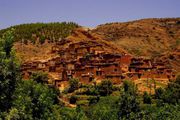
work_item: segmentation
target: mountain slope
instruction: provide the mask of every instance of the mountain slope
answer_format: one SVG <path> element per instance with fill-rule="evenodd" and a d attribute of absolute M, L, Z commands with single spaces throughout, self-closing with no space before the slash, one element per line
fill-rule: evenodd
<path fill-rule="evenodd" d="M 108 41 L 113 41 L 118 46 L 123 48 L 127 50 L 131 53 L 136 55 L 151 56 L 158 54 L 165 51 L 171 51 L 179 45 L 180 37 L 180 18 L 168 18 L 166 19 L 146 19 L 129 22 L 121 23 L 112 23 L 101 25 L 99 25 L 96 29 L 92 30 L 92 32 L 98 34 Z"/>

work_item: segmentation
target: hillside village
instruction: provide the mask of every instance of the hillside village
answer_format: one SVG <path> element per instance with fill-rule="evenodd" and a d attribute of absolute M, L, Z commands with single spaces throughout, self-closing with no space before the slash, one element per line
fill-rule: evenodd
<path fill-rule="evenodd" d="M 79 0 L 0 0 L 0 101 L 0 120 L 180 120 L 180 0 Z"/>
<path fill-rule="evenodd" d="M 161 61 L 160 61 L 146 57 L 137 57 L 130 54 L 126 52 L 117 50 L 118 48 L 110 46 L 106 41 L 101 40 L 97 39 L 93 39 L 90 35 L 87 30 L 81 30 L 74 31 L 74 33 L 83 34 L 88 38 L 80 40 L 68 39 L 63 39 L 58 42 L 50 49 L 53 54 L 57 54 L 60 55 L 46 60 L 39 60 L 31 61 L 23 63 L 21 68 L 23 75 L 24 79 L 28 79 L 33 72 L 40 71 L 47 72 L 49 77 L 48 85 L 49 84 L 53 85 L 62 90 L 63 90 L 68 86 L 68 82 L 71 78 L 75 78 L 79 79 L 81 83 L 86 84 L 92 84 L 101 82 L 103 80 L 107 79 L 111 80 L 115 84 L 121 84 L 123 80 L 144 80 L 151 79 L 159 81 L 163 83 L 167 84 L 169 80 L 175 79 L 176 72 L 170 67 L 166 65 Z M 152 85 L 156 86 L 155 83 Z"/>
<path fill-rule="evenodd" d="M 180 74 L 180 29 L 179 18 L 167 18 L 163 19 L 146 19 L 122 23 L 110 23 L 91 29 L 80 26 L 74 23 L 40 23 L 19 25 L 9 28 L 0 31 L 0 94 L 0 119 L 13 119 L 57 120 L 122 120 L 138 120 L 142 119 L 149 120 L 164 120 L 168 119 L 177 120 L 180 116 Z"/>

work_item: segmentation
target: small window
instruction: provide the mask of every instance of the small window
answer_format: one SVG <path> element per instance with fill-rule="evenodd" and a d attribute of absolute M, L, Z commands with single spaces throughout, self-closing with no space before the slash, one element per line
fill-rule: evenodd
<path fill-rule="evenodd" d="M 99 76 L 103 75 L 102 74 L 102 71 L 96 71 L 96 75 Z"/>

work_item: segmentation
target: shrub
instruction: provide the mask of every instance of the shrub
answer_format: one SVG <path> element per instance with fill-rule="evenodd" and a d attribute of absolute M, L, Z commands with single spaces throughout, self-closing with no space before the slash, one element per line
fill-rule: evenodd
<path fill-rule="evenodd" d="M 98 90 L 101 96 L 111 95 L 110 94 L 112 93 L 113 89 L 113 85 L 111 81 L 109 80 L 103 80 L 98 86 Z"/>
<path fill-rule="evenodd" d="M 90 95 L 98 95 L 99 93 L 97 89 L 98 88 L 93 87 L 89 87 L 91 88 L 88 88 L 86 92 L 85 93 L 85 94 Z"/>
<path fill-rule="evenodd" d="M 31 76 L 30 75 L 30 79 L 31 79 L 37 82 L 38 83 L 48 83 L 48 74 L 40 71 L 41 72 L 33 72 Z"/>
<path fill-rule="evenodd" d="M 118 109 L 117 104 L 118 106 L 117 102 L 119 98 L 120 97 L 114 96 L 106 96 L 104 97 L 100 97 L 100 99 L 98 103 L 96 104 L 91 104 L 91 106 L 86 109 L 86 113 L 88 118 L 90 118 L 90 120 L 117 120 L 117 113 Z"/>
<path fill-rule="evenodd" d="M 79 80 L 78 79 L 74 79 L 74 78 L 70 80 L 69 83 L 69 92 L 73 92 L 79 88 Z"/>
<path fill-rule="evenodd" d="M 82 106 L 80 105 L 84 106 L 88 106 L 89 105 L 89 101 L 87 100 L 79 100 L 81 101 L 77 101 L 76 104 Z"/>
<path fill-rule="evenodd" d="M 164 91 L 161 87 L 156 89 L 155 90 L 155 98 L 160 99 L 161 98 L 163 93 L 164 93 Z"/>
<path fill-rule="evenodd" d="M 133 82 L 126 80 L 126 82 L 125 80 L 123 84 L 124 92 L 127 93 L 132 94 L 132 95 L 136 94 L 137 90 L 137 88 Z"/>
<path fill-rule="evenodd" d="M 39 41 L 42 45 L 44 43 L 46 39 L 45 36 L 41 36 L 39 40 Z"/>
<path fill-rule="evenodd" d="M 180 76 L 177 76 L 176 80 L 169 83 L 168 82 L 168 86 L 163 90 L 160 88 L 155 91 L 156 92 L 155 96 L 156 96 L 157 99 L 158 97 L 158 102 L 161 101 L 163 106 L 163 104 L 173 104 L 175 105 L 180 103 Z"/>
<path fill-rule="evenodd" d="M 152 103 L 152 99 L 150 95 L 146 92 L 144 92 L 143 97 L 143 102 L 146 104 L 151 104 Z"/>
<path fill-rule="evenodd" d="M 123 85 L 124 87 L 124 92 L 122 94 L 120 98 L 119 105 L 119 111 L 118 113 L 119 119 L 130 119 L 131 115 L 131 114 L 135 114 L 139 112 L 140 112 L 140 106 L 139 102 L 137 98 L 137 89 L 135 85 L 134 83 L 133 85 L 133 83 L 129 81 L 125 81 Z"/>
<path fill-rule="evenodd" d="M 71 105 L 72 104 L 75 104 L 77 100 L 77 97 L 75 96 L 71 96 L 69 101 Z"/>
<path fill-rule="evenodd" d="M 92 104 L 94 104 L 98 102 L 100 98 L 99 96 L 93 96 L 95 97 L 91 97 L 88 99 L 89 101 L 90 106 Z"/>

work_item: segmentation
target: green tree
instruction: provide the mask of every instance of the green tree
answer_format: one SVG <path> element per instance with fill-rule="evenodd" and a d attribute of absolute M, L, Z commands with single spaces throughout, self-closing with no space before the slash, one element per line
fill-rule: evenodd
<path fill-rule="evenodd" d="M 46 83 L 47 85 L 48 81 L 48 74 L 40 71 L 41 72 L 33 72 L 31 76 L 30 75 L 30 79 L 31 79 L 37 82 L 38 83 Z"/>
<path fill-rule="evenodd" d="M 19 83 L 14 95 L 13 107 L 17 109 L 20 117 L 22 119 L 42 119 L 46 120 L 47 119 L 52 115 L 51 110 L 52 112 L 52 108 L 57 102 L 57 91 L 53 90 L 55 89 L 50 88 L 46 85 L 42 84 L 38 84 L 38 83 L 32 80 L 29 80 L 25 81 L 21 81 L 21 83 Z"/>
<path fill-rule="evenodd" d="M 117 96 L 103 96 L 105 97 L 101 97 L 101 98 L 97 104 L 94 104 L 88 107 L 85 111 L 85 112 L 87 116 L 90 120 L 117 120 L 118 118 L 118 113 L 117 115 L 118 110 L 118 106 L 117 108 L 119 97 Z"/>
<path fill-rule="evenodd" d="M 164 102 L 162 103 L 175 104 L 179 104 L 180 102 L 180 75 L 178 75 L 175 81 L 173 81 L 167 84 L 169 85 L 166 87 L 159 100 L 162 101 Z"/>
<path fill-rule="evenodd" d="M 12 108 L 12 110 L 11 108 L 5 119 L 8 120 L 20 120 L 19 112 L 16 108 Z"/>
<path fill-rule="evenodd" d="M 2 51 L 4 51 L 7 57 L 10 57 L 11 50 L 13 46 L 14 40 L 14 38 L 13 33 L 14 29 L 10 29 L 12 30 L 6 31 L 3 35 L 1 39 L 0 37 L 0 46 Z"/>
<path fill-rule="evenodd" d="M 70 97 L 69 103 L 70 101 L 70 104 L 75 104 L 77 100 L 77 97 L 73 95 Z"/>
<path fill-rule="evenodd" d="M 16 58 L 15 53 L 12 49 L 13 42 L 13 38 L 12 31 L 7 31 L 0 40 L 0 113 L 4 111 L 6 111 L 11 107 L 12 101 L 12 96 L 13 94 L 17 83 L 20 79 L 20 66 Z"/>
<path fill-rule="evenodd" d="M 111 81 L 109 80 L 103 80 L 98 86 L 98 90 L 101 96 L 111 95 L 110 94 L 112 93 L 113 89 L 113 85 Z"/>
<path fill-rule="evenodd" d="M 141 113 L 140 112 L 141 116 L 141 119 L 146 120 L 178 120 L 180 117 L 180 106 L 178 105 L 172 105 L 166 104 L 163 106 L 147 105 L 143 107 Z M 136 119 L 135 117 L 134 119 Z"/>
<path fill-rule="evenodd" d="M 69 92 L 73 92 L 79 88 L 79 80 L 77 79 L 72 78 L 74 79 L 70 79 L 69 84 Z"/>
<path fill-rule="evenodd" d="M 119 110 L 118 115 L 120 120 L 123 119 L 131 119 L 131 115 L 140 112 L 140 106 L 139 102 L 137 98 L 138 97 L 137 94 L 137 89 L 135 85 L 131 82 L 130 81 L 126 81 L 123 83 L 124 89 L 124 91 L 120 97 L 119 108 Z"/>
<path fill-rule="evenodd" d="M 150 95 L 146 92 L 144 92 L 143 97 L 143 103 L 147 104 L 151 104 L 152 103 L 152 99 Z"/>
<path fill-rule="evenodd" d="M 75 120 L 88 120 L 88 119 L 85 113 L 81 107 L 79 106 L 77 106 L 76 109 L 75 116 Z"/>
<path fill-rule="evenodd" d="M 137 89 L 134 83 L 130 81 L 127 80 L 123 82 L 123 88 L 125 93 L 128 93 L 133 95 L 138 93 L 136 93 L 137 91 Z"/>
<path fill-rule="evenodd" d="M 164 89 L 160 87 L 160 88 L 155 89 L 155 98 L 160 99 L 161 98 L 163 93 L 164 93 Z"/>

